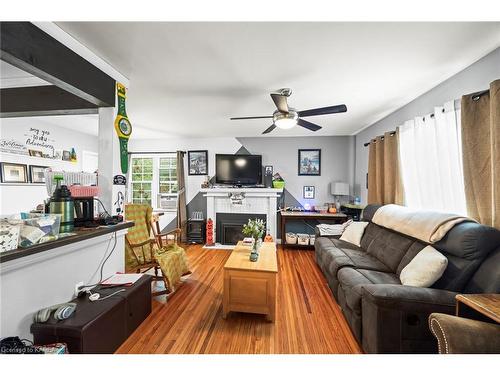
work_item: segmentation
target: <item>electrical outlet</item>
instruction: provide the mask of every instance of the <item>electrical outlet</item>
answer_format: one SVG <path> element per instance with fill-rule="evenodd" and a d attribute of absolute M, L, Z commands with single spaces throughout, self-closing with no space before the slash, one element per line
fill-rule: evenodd
<path fill-rule="evenodd" d="M 84 285 L 83 281 L 78 282 L 75 286 L 74 293 L 75 298 L 77 295 L 78 297 L 79 292 L 80 292 Z"/>

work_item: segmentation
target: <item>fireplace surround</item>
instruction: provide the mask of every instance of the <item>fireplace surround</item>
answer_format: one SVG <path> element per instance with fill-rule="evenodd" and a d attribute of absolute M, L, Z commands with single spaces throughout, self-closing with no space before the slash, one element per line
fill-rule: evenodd
<path fill-rule="evenodd" d="M 243 223 L 237 222 L 231 226 L 231 223 L 226 223 L 226 237 L 235 236 L 237 231 L 241 232 L 241 225 L 246 223 L 249 218 L 260 218 L 266 221 L 267 229 L 272 236 L 276 239 L 277 227 L 277 200 L 279 195 L 283 193 L 283 189 L 265 188 L 244 188 L 216 187 L 215 188 L 201 189 L 201 191 L 207 199 L 207 219 L 212 219 L 214 223 L 213 235 L 216 243 L 228 242 L 229 240 L 222 237 L 224 233 L 220 229 L 222 223 L 219 219 L 220 214 L 224 218 L 225 214 L 245 214 Z M 230 240 L 234 241 L 236 237 Z M 237 215 L 232 218 L 236 219 Z"/>

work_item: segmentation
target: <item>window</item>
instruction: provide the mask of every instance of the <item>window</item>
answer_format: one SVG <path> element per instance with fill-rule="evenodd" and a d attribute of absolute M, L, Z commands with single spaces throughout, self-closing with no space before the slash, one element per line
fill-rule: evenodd
<path fill-rule="evenodd" d="M 176 207 L 178 187 L 177 183 L 176 154 L 171 154 L 145 155 L 136 154 L 131 157 L 131 174 L 129 188 L 129 200 L 133 203 L 151 205 L 154 209 L 175 210 Z"/>
<path fill-rule="evenodd" d="M 159 159 L 159 194 L 170 194 L 174 193 L 176 194 L 178 190 L 177 185 L 177 180 L 176 159 L 171 157 L 169 158 L 163 158 L 163 157 Z"/>
<path fill-rule="evenodd" d="M 399 146 L 401 169 L 405 194 L 405 203 L 408 207 L 449 212 L 466 215 L 466 209 L 461 151 L 460 128 L 460 111 L 454 108 L 454 101 L 446 103 L 443 107 L 437 107 L 433 114 L 407 121 L 399 129 Z"/>
<path fill-rule="evenodd" d="M 132 195 L 132 202 L 140 204 L 147 204 L 151 205 L 152 201 L 153 166 L 153 158 L 132 158 L 132 190 L 131 188 Z"/>

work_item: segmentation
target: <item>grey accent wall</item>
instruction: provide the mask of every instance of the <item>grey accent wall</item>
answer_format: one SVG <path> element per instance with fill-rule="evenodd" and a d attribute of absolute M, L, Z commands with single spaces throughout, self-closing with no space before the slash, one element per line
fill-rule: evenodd
<path fill-rule="evenodd" d="M 500 78 L 500 47 L 465 69 L 386 117 L 372 125 L 356 135 L 355 139 L 355 195 L 361 196 L 362 202 L 366 203 L 367 196 L 366 181 L 366 175 L 368 168 L 368 147 L 363 147 L 364 143 L 368 142 L 376 136 L 392 130 L 406 121 L 417 116 L 425 115 L 432 112 L 435 106 L 441 105 L 448 101 L 458 99 L 463 95 L 483 90 L 489 88 L 490 82 Z"/>
<path fill-rule="evenodd" d="M 330 182 L 335 181 L 346 181 L 352 186 L 354 182 L 354 136 L 308 136 L 306 137 L 244 137 L 236 139 L 252 154 L 262 154 L 262 165 L 272 165 L 274 173 L 279 172 L 284 179 L 286 189 L 299 204 L 321 205 L 328 202 L 333 202 L 334 198 L 330 193 Z M 321 176 L 298 176 L 298 149 L 321 149 Z M 315 199 L 307 200 L 303 199 L 303 187 L 307 185 L 315 186 Z"/>
<path fill-rule="evenodd" d="M 285 181 L 284 200 L 286 206 L 302 206 L 307 203 L 311 205 L 320 205 L 334 201 L 334 197 L 330 194 L 330 182 L 335 181 L 344 181 L 349 183 L 352 188 L 354 181 L 354 172 L 355 140 L 353 136 L 310 136 L 306 137 L 244 137 L 236 139 L 252 154 L 262 154 L 262 165 L 272 165 L 274 173 L 279 172 Z M 298 176 L 298 149 L 312 149 L 317 148 L 321 149 L 321 176 Z M 318 223 L 313 221 L 303 222 L 298 221 L 287 224 L 286 231 L 314 234 L 314 226 Z M 303 188 L 307 185 L 315 186 L 315 199 L 303 199 Z M 280 225 L 278 221 L 278 238 L 280 235 Z"/>

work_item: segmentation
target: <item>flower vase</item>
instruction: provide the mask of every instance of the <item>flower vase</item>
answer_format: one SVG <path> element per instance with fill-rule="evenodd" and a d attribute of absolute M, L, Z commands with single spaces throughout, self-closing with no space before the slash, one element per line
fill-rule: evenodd
<path fill-rule="evenodd" d="M 254 239 L 254 242 L 251 253 L 250 254 L 250 261 L 255 262 L 258 260 L 259 254 L 259 249 L 262 243 L 262 241 L 259 237 L 259 239 Z"/>

